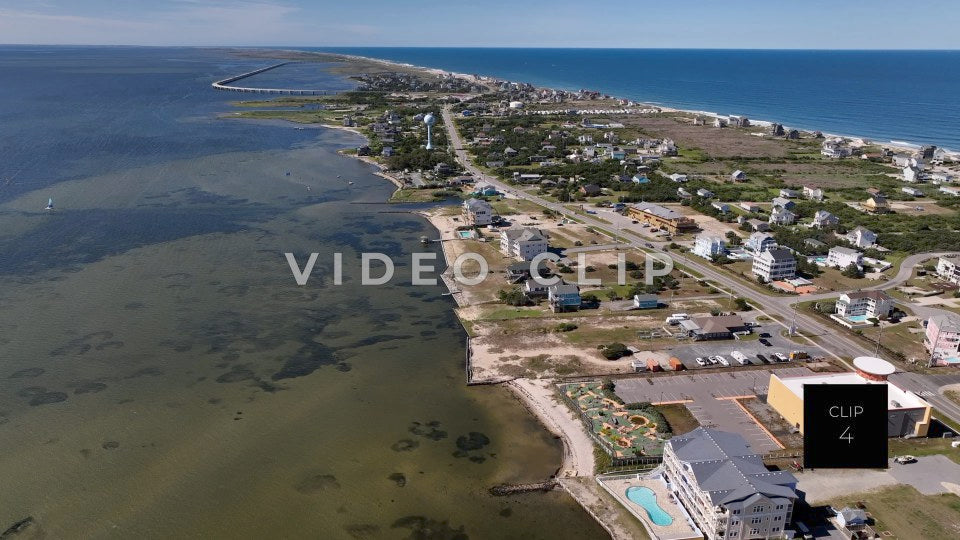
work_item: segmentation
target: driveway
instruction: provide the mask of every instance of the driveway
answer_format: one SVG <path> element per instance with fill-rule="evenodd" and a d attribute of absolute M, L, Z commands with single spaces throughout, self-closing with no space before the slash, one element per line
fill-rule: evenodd
<path fill-rule="evenodd" d="M 807 502 L 814 504 L 846 495 L 873 490 L 896 484 L 909 484 L 926 496 L 950 492 L 951 488 L 943 484 L 960 485 L 960 465 L 943 455 L 920 456 L 916 463 L 897 465 L 891 458 L 888 470 L 862 469 L 819 469 L 795 474 L 798 479 L 797 490 L 804 492 Z"/>

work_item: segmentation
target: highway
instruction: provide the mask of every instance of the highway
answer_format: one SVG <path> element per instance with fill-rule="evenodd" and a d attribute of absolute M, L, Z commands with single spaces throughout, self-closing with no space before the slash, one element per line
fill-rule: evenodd
<path fill-rule="evenodd" d="M 659 250 L 679 258 L 682 265 L 736 296 L 745 298 L 757 309 L 773 317 L 786 328 L 795 322 L 796 328 L 803 337 L 812 343 L 815 337 L 822 338 L 819 345 L 852 369 L 846 359 L 861 356 L 874 356 L 877 352 L 848 336 L 841 329 L 795 309 L 794 304 L 803 301 L 836 297 L 838 293 L 807 295 L 801 298 L 764 294 L 736 278 L 713 267 L 707 262 L 664 250 L 668 243 L 654 238 L 645 239 L 633 239 L 631 234 L 619 233 L 627 242 L 619 243 L 621 247 L 649 251 Z M 587 225 L 610 231 L 627 231 L 643 238 L 647 238 L 642 228 L 635 226 L 629 218 L 613 212 L 606 212 L 603 217 L 608 223 L 587 215 L 577 213 L 562 204 L 552 202 L 521 190 L 486 174 L 474 165 L 467 152 L 455 123 L 451 105 L 442 108 L 442 117 L 457 159 L 461 166 L 478 180 L 491 185 L 506 195 L 529 201 Z M 960 407 L 939 394 L 939 388 L 945 384 L 960 383 L 960 374 L 934 378 L 911 373 L 899 375 L 908 385 L 909 389 L 921 394 L 937 408 L 960 423 Z M 865 288 L 883 289 L 895 286 L 908 280 L 914 266 L 922 261 L 946 253 L 913 254 L 904 259 L 896 276 L 883 284 Z"/>

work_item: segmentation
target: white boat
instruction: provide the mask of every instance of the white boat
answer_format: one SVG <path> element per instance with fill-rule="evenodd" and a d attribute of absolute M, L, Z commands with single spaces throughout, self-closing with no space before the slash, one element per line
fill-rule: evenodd
<path fill-rule="evenodd" d="M 47 206 L 44 208 L 47 210 L 53 210 L 54 208 L 54 206 L 53 199 L 49 197 Z"/>
<path fill-rule="evenodd" d="M 354 183 L 353 181 L 349 181 L 348 183 L 349 185 L 353 185 Z"/>

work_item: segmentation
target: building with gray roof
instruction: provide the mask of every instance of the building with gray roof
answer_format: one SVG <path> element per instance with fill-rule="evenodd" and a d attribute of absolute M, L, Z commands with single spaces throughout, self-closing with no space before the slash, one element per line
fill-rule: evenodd
<path fill-rule="evenodd" d="M 770 471 L 763 465 L 762 456 L 755 453 L 741 435 L 701 427 L 686 434 L 674 437 L 667 442 L 664 449 L 663 476 L 673 494 L 681 503 L 709 540 L 782 538 L 791 520 L 794 503 L 798 497 L 795 491 L 797 479 L 787 471 Z"/>

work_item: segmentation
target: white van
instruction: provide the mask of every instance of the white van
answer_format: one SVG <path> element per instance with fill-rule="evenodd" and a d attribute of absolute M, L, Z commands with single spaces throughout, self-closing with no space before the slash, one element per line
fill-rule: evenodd
<path fill-rule="evenodd" d="M 665 322 L 670 325 L 678 325 L 681 321 L 690 320 L 690 315 L 683 313 L 676 313 L 678 314 L 673 314 L 666 318 Z"/>
<path fill-rule="evenodd" d="M 746 355 L 739 351 L 733 351 L 731 354 L 732 357 L 742 365 L 746 365 L 748 363 Z"/>

